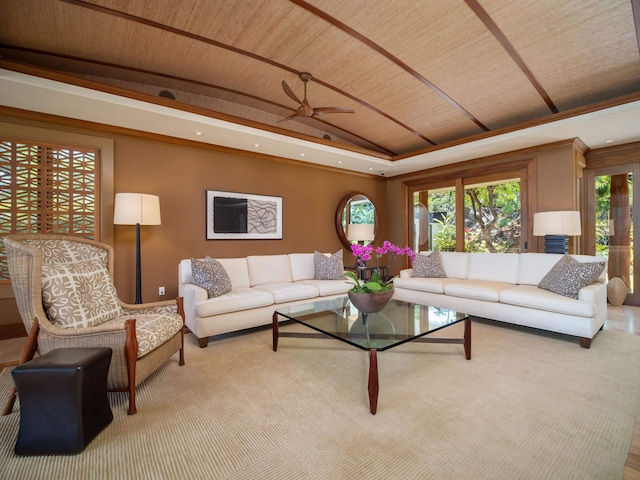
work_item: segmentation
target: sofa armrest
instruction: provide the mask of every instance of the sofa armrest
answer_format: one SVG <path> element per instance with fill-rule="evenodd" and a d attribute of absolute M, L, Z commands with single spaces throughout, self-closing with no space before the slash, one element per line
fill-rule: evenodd
<path fill-rule="evenodd" d="M 196 304 L 206 301 L 208 299 L 208 295 L 207 290 L 203 288 L 191 283 L 189 283 L 180 285 L 180 294 L 184 299 L 185 308 L 188 305 L 194 308 Z"/>
<path fill-rule="evenodd" d="M 590 301 L 596 304 L 596 314 L 595 319 L 600 326 L 604 323 L 607 313 L 607 284 L 601 282 L 597 282 L 584 287 L 578 292 L 578 300 Z"/>
<path fill-rule="evenodd" d="M 595 282 L 580 289 L 578 293 L 578 300 L 588 301 L 592 302 L 597 303 L 602 300 L 604 293 L 605 304 L 606 302 L 606 285 L 603 283 Z"/>
<path fill-rule="evenodd" d="M 411 278 L 412 276 L 412 269 L 404 269 L 400 271 L 399 278 Z"/>

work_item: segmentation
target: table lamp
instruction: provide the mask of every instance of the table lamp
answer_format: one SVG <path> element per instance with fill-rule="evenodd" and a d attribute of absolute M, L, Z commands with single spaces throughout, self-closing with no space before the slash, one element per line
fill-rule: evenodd
<path fill-rule="evenodd" d="M 534 227 L 533 236 L 545 236 L 545 253 L 556 253 L 563 254 L 568 253 L 568 236 L 577 236 L 581 235 L 581 224 L 579 211 L 551 211 L 549 212 L 540 212 L 534 214 Z"/>

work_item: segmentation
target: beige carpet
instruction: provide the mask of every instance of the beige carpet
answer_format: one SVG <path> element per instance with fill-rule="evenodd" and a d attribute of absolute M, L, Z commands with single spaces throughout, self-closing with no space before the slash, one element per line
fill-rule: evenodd
<path fill-rule="evenodd" d="M 377 416 L 369 414 L 366 384 L 368 354 L 333 340 L 281 339 L 279 352 L 272 352 L 270 329 L 211 342 L 207 349 L 198 348 L 192 336 L 188 336 L 187 365 L 181 368 L 172 360 L 139 388 L 137 416 L 127 417 L 125 395 L 110 394 L 115 421 L 78 456 L 16 457 L 13 453 L 20 413 L 0 418 L 0 479 L 98 478 L 129 479 L 470 479 L 619 479 L 622 473 L 640 403 L 640 337 L 605 331 L 598 334 L 589 351 L 560 336 L 542 335 L 482 322 L 473 322 L 473 359 L 465 361 L 461 345 L 409 344 L 379 354 L 380 394 Z M 2 403 L 9 389 L 9 368 L 0 377 Z"/>

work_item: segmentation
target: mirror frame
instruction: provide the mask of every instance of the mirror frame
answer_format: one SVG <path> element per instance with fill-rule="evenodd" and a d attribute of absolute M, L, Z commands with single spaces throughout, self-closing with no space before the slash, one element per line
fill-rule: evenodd
<path fill-rule="evenodd" d="M 374 208 L 374 240 L 370 243 L 374 244 L 377 239 L 379 230 L 378 223 L 379 223 L 378 218 L 377 208 L 375 204 L 368 195 L 362 192 L 355 191 L 347 194 L 341 199 L 336 210 L 335 219 L 335 225 L 337 234 L 343 246 L 349 251 L 351 251 L 351 245 L 342 226 L 342 218 L 343 212 L 349 202 L 356 196 L 362 196 L 370 201 Z"/>

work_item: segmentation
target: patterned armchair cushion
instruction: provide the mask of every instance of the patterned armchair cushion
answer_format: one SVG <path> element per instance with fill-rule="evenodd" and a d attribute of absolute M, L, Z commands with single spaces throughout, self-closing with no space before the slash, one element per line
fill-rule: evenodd
<path fill-rule="evenodd" d="M 77 328 L 97 326 L 120 315 L 121 310 L 116 291 L 109 274 L 104 265 L 98 261 L 85 262 L 66 264 L 45 264 L 42 268 L 42 288 L 43 302 L 50 321 L 61 328 Z"/>
<path fill-rule="evenodd" d="M 115 321 L 125 321 L 129 319 L 136 319 L 136 338 L 138 342 L 138 347 L 137 358 L 140 358 L 149 353 L 168 340 L 181 330 L 183 326 L 183 322 L 180 315 L 173 313 L 159 313 L 155 314 L 138 314 L 126 315 L 118 317 Z"/>
<path fill-rule="evenodd" d="M 25 239 L 24 243 L 41 250 L 44 264 L 67 264 L 91 261 L 97 261 L 106 267 L 107 263 L 107 251 L 96 246 L 69 240 L 61 240 Z"/>
<path fill-rule="evenodd" d="M 207 256 L 204 260 L 193 258 L 191 260 L 192 276 L 196 284 L 207 291 L 209 298 L 220 296 L 231 291 L 232 287 L 231 281 L 226 271 L 219 261 Z"/>
<path fill-rule="evenodd" d="M 344 275 L 343 252 L 340 250 L 328 257 L 317 251 L 314 252 L 314 280 L 344 280 Z"/>

